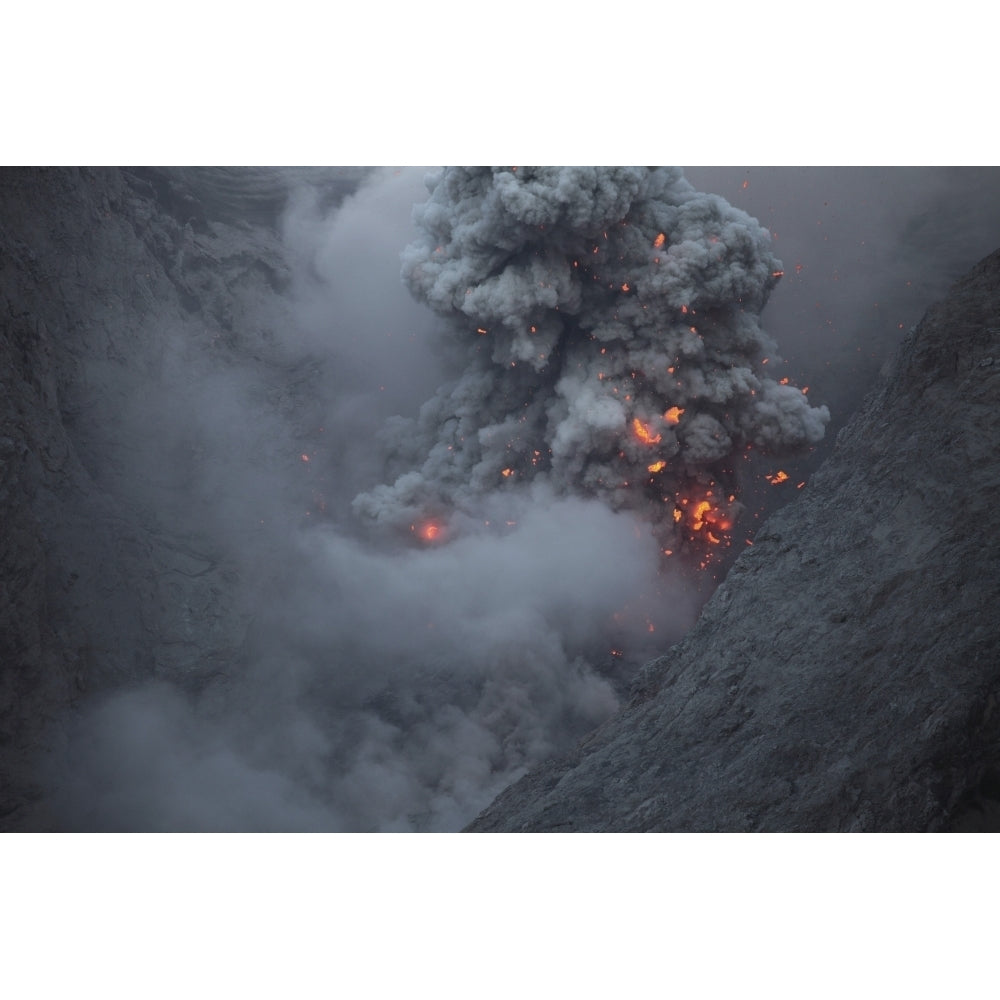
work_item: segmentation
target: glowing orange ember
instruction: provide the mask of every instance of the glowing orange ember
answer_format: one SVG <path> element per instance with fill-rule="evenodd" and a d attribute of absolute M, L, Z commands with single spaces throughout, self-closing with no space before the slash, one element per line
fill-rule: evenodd
<path fill-rule="evenodd" d="M 711 502 L 704 500 L 699 502 L 695 505 L 692 517 L 692 530 L 699 531 L 704 527 L 706 515 L 711 511 Z"/>
<path fill-rule="evenodd" d="M 476 332 L 480 335 L 484 335 L 488 332 L 485 328 L 479 327 L 478 327 Z"/>
<path fill-rule="evenodd" d="M 708 490 L 704 499 L 696 500 L 686 497 L 679 498 L 673 513 L 674 520 L 679 526 L 683 523 L 688 540 L 702 546 L 727 547 L 731 544 L 729 533 L 733 525 L 733 519 L 731 515 L 717 506 L 712 498 L 712 491 Z M 712 559 L 706 553 L 701 566 L 705 569 Z"/>
<path fill-rule="evenodd" d="M 514 471 L 510 468 L 504 468 L 501 472 L 503 477 L 507 478 L 513 475 Z"/>
<path fill-rule="evenodd" d="M 442 526 L 437 522 L 432 520 L 422 523 L 418 529 L 411 528 L 411 530 L 416 530 L 417 535 L 423 540 L 427 542 L 433 542 L 439 539 L 442 535 L 443 531 Z"/>
<path fill-rule="evenodd" d="M 666 238 L 664 233 L 660 232 L 654 240 L 653 245 L 655 248 L 659 248 L 663 246 Z"/>
<path fill-rule="evenodd" d="M 651 464 L 647 467 L 647 471 L 654 473 L 662 471 L 666 466 L 666 462 L 662 460 L 656 462 Z"/>
<path fill-rule="evenodd" d="M 624 282 L 621 286 L 621 290 L 624 292 L 628 292 L 630 290 L 630 286 L 628 282 Z"/>
<path fill-rule="evenodd" d="M 664 413 L 664 419 L 671 425 L 675 425 L 679 423 L 681 415 L 685 412 L 685 409 L 677 406 L 673 406 Z"/>
<path fill-rule="evenodd" d="M 778 470 L 775 474 L 766 476 L 765 479 L 773 485 L 777 485 L 788 480 L 789 476 L 784 470 Z"/>
<path fill-rule="evenodd" d="M 649 426 L 641 421 L 636 417 L 632 423 L 634 433 L 639 440 L 646 444 L 658 444 L 662 439 L 660 434 L 653 434 Z"/>

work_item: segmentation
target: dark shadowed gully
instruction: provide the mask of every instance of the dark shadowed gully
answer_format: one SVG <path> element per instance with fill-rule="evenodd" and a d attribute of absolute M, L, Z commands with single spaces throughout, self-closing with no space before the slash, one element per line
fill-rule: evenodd
<path fill-rule="evenodd" d="M 740 830 L 903 831 L 1000 828 L 1000 504 L 1000 250 L 976 265 L 905 339 L 889 372 L 839 437 L 830 457 L 800 497 L 769 519 L 706 606 L 691 634 L 643 670 L 628 706 L 565 756 L 536 769 L 502 795 L 468 827 L 473 830 Z"/>

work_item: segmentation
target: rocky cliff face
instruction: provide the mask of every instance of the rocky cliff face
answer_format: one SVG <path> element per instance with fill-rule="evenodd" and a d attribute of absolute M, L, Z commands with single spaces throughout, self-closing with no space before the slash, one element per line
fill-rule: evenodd
<path fill-rule="evenodd" d="M 261 399 L 261 406 L 282 407 L 289 387 L 312 377 L 309 371 L 291 370 L 273 340 L 282 319 L 275 304 L 288 274 L 272 224 L 288 190 L 280 174 L 243 172 L 242 186 L 214 171 L 7 169 L 0 171 L 0 719 L 0 823 L 9 828 L 44 828 L 50 820 L 32 811 L 40 795 L 33 768 L 47 725 L 84 697 L 126 683 L 160 678 L 186 689 L 202 687 L 238 660 L 249 618 L 241 602 L 233 537 L 249 527 L 214 517 L 212 476 L 196 414 L 185 414 L 185 371 L 203 380 L 234 366 L 259 375 L 262 397 L 277 384 L 286 386 L 284 399 Z M 357 178 L 328 179 L 328 197 L 340 198 Z M 296 453 L 286 442 L 254 442 L 259 460 L 268 448 Z M 235 220 L 233 198 L 255 224 Z M 236 434 L 232 445 L 252 449 Z"/>
<path fill-rule="evenodd" d="M 538 768 L 506 791 L 468 827 L 477 831 L 799 831 L 996 829 L 1000 791 L 1000 454 L 1000 250 L 979 263 L 906 338 L 889 373 L 837 439 L 835 451 L 798 500 L 771 517 L 733 567 L 688 637 L 644 669 L 628 706 L 566 756 Z"/>

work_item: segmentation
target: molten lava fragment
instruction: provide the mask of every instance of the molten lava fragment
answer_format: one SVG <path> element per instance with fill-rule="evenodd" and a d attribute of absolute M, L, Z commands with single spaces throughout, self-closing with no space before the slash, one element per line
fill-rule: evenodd
<path fill-rule="evenodd" d="M 664 460 L 660 460 L 647 466 L 647 471 L 652 473 L 656 473 L 662 471 L 666 467 L 666 463 Z"/>
<path fill-rule="evenodd" d="M 693 530 L 698 531 L 704 527 L 706 516 L 711 509 L 711 504 L 708 500 L 698 501 L 693 510 L 691 525 Z"/>
<path fill-rule="evenodd" d="M 690 541 L 698 538 L 702 544 L 713 546 L 730 546 L 729 533 L 733 525 L 734 519 L 731 513 L 715 505 L 709 493 L 709 497 L 695 502 L 683 497 L 679 502 L 681 506 L 674 509 L 674 521 L 679 524 L 684 520 Z"/>
<path fill-rule="evenodd" d="M 440 523 L 434 520 L 430 520 L 423 523 L 415 530 L 418 537 L 427 542 L 433 542 L 439 540 L 443 534 L 443 529 Z"/>
<path fill-rule="evenodd" d="M 654 435 L 648 424 L 645 424 L 636 417 L 632 423 L 633 430 L 637 438 L 645 444 L 656 444 L 662 441 L 662 437 L 658 433 Z"/>
<path fill-rule="evenodd" d="M 664 414 L 664 419 L 671 425 L 675 425 L 679 423 L 681 415 L 685 412 L 685 409 L 677 406 L 672 406 Z"/>

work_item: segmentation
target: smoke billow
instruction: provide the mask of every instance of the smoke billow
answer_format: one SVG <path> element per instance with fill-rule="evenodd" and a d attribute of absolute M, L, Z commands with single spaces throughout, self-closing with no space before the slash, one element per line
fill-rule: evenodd
<path fill-rule="evenodd" d="M 657 579 L 655 551 L 633 522 L 594 501 L 537 495 L 523 502 L 506 534 L 470 533 L 437 547 L 397 549 L 374 547 L 326 524 L 298 532 L 281 553 L 286 563 L 265 582 L 238 667 L 194 697 L 163 683 L 109 696 L 74 724 L 59 770 L 70 777 L 56 796 L 63 823 L 75 829 L 232 830 L 456 830 L 530 766 L 566 748 L 608 717 L 619 704 L 614 675 L 624 649 L 646 656 L 691 624 L 696 600 L 678 584 Z"/>
<path fill-rule="evenodd" d="M 636 666 L 691 627 L 704 593 L 661 574 L 648 525 L 592 496 L 573 496 L 542 478 L 512 493 L 482 490 L 476 508 L 450 509 L 434 540 L 365 537 L 350 501 L 387 476 L 378 436 L 390 441 L 404 414 L 445 380 L 449 361 L 432 342 L 441 323 L 399 284 L 399 251 L 417 236 L 408 219 L 423 174 L 374 171 L 351 196 L 330 207 L 308 188 L 292 193 L 280 234 L 289 279 L 269 302 L 256 297 L 227 338 L 205 337 L 203 326 L 160 320 L 155 341 L 164 357 L 155 385 L 138 375 L 120 376 L 115 399 L 129 398 L 129 454 L 120 463 L 134 471 L 134 492 L 172 534 L 213 548 L 192 574 L 217 561 L 232 566 L 227 593 L 213 597 L 212 619 L 198 626 L 196 607 L 178 608 L 189 644 L 200 627 L 225 631 L 222 602 L 245 624 L 223 662 L 213 658 L 208 674 L 160 663 L 157 683 L 108 692 L 92 700 L 65 729 L 45 777 L 58 827 L 93 830 L 455 830 L 532 765 L 567 748 L 614 712 Z"/>
<path fill-rule="evenodd" d="M 777 361 L 776 346 L 761 328 L 759 314 L 782 273 L 766 229 L 719 197 L 697 192 L 677 168 L 505 168 L 448 169 L 427 179 L 431 197 L 415 214 L 423 236 L 403 254 L 403 276 L 414 295 L 445 318 L 448 352 L 461 373 L 423 407 L 417 419 L 390 427 L 396 480 L 357 497 L 355 508 L 377 525 L 418 532 L 427 518 L 474 517 L 484 495 L 517 492 L 527 483 L 545 482 L 555 495 L 597 498 L 611 509 L 636 511 L 651 525 L 660 548 L 667 556 L 683 550 L 703 563 L 714 546 L 728 544 L 739 489 L 735 461 L 749 448 L 780 455 L 820 441 L 830 412 L 811 406 L 800 389 L 768 376 L 765 365 Z"/>
<path fill-rule="evenodd" d="M 299 174 L 270 250 L 280 282 L 233 284 L 228 326 L 164 310 L 128 339 L 136 353 L 117 367 L 95 358 L 88 376 L 103 402 L 93 411 L 109 489 L 141 508 L 175 553 L 162 565 L 169 641 L 144 650 L 157 680 L 95 695 L 64 727 L 44 778 L 53 827 L 92 830 L 455 830 L 533 764 L 566 750 L 615 710 L 639 664 L 685 634 L 713 583 L 712 572 L 685 572 L 724 550 L 745 457 L 809 447 L 822 436 L 828 414 L 780 376 L 809 373 L 815 399 L 842 390 L 839 420 L 865 391 L 853 359 L 871 352 L 871 301 L 894 296 L 886 342 L 918 314 L 943 271 L 975 262 L 928 248 L 906 242 L 929 192 L 947 192 L 946 208 L 965 203 L 967 185 L 933 173 L 910 175 L 910 193 L 894 202 L 896 174 L 813 173 L 722 177 L 735 198 L 755 196 L 782 238 L 791 273 L 781 285 L 769 232 L 723 199 L 697 192 L 675 168 L 503 169 L 436 173 L 427 200 L 422 171 L 371 170 L 346 198 Z M 220 228 L 196 275 L 214 274 L 211 255 L 244 254 L 249 231 Z M 1000 211 L 995 185 L 976 201 L 982 239 L 992 239 Z M 758 317 L 773 290 L 768 321 L 803 364 L 783 367 Z M 812 201 L 836 181 L 838 217 L 817 230 Z M 850 271 L 859 232 L 881 255 L 860 274 Z M 91 656 L 121 641 L 112 620 Z M 185 235 L 192 256 L 211 233 Z M 887 266 L 910 247 L 905 275 Z"/>

